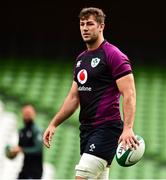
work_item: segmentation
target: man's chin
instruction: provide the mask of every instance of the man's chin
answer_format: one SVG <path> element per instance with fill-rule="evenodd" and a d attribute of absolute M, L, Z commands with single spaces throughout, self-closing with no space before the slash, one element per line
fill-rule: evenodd
<path fill-rule="evenodd" d="M 96 40 L 90 39 L 83 39 L 84 42 L 88 44 L 93 44 L 95 41 Z"/>
<path fill-rule="evenodd" d="M 82 40 L 86 43 L 88 43 L 92 40 L 90 39 L 84 39 Z"/>

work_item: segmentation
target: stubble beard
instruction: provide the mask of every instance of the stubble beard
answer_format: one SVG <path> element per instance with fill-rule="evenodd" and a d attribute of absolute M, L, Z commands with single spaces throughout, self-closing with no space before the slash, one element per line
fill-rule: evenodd
<path fill-rule="evenodd" d="M 88 45 L 92 45 L 96 43 L 97 39 L 96 37 L 86 40 L 83 41 Z"/>

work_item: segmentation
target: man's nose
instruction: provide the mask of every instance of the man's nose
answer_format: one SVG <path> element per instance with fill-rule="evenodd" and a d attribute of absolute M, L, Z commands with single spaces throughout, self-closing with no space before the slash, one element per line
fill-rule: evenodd
<path fill-rule="evenodd" d="M 83 26 L 83 30 L 86 31 L 88 30 L 88 28 L 86 24 Z"/>

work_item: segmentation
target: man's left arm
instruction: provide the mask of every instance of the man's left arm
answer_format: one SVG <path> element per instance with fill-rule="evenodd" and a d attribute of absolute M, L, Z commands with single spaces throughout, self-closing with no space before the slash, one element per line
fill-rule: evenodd
<path fill-rule="evenodd" d="M 122 142 L 124 146 L 125 148 L 127 144 L 131 149 L 132 147 L 136 148 L 139 143 L 137 140 L 133 131 L 134 122 L 136 107 L 136 93 L 134 79 L 133 74 L 128 74 L 116 80 L 116 84 L 117 84 L 119 90 L 123 97 L 123 114 L 124 124 L 123 131 L 119 139 L 119 143 Z"/>

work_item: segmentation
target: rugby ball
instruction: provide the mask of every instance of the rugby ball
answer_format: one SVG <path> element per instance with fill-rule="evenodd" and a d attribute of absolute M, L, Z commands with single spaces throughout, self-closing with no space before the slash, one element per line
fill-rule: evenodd
<path fill-rule="evenodd" d="M 16 153 L 12 153 L 11 150 L 11 148 L 8 144 L 5 148 L 5 154 L 8 159 L 13 159 L 18 155 Z"/>
<path fill-rule="evenodd" d="M 127 146 L 125 150 L 122 144 L 122 141 L 118 146 L 116 152 L 116 160 L 120 166 L 126 167 L 131 166 L 135 164 L 140 160 L 141 160 L 142 156 L 144 155 L 145 149 L 145 142 L 143 138 L 139 135 L 136 135 L 136 137 L 139 142 L 139 147 L 138 145 L 136 149 L 129 149 Z"/>

